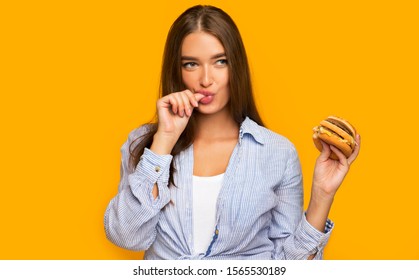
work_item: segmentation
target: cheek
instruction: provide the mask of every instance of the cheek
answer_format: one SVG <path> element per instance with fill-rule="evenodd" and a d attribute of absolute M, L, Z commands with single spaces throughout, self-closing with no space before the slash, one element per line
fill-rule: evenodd
<path fill-rule="evenodd" d="M 225 86 L 228 86 L 229 82 L 229 77 L 228 70 L 226 69 L 223 70 L 225 71 L 220 72 L 218 76 L 218 79 L 219 83 Z"/>
<path fill-rule="evenodd" d="M 197 79 L 194 77 L 194 73 L 186 71 L 183 71 L 182 74 L 182 80 L 185 85 L 186 86 L 188 87 L 193 85 L 195 80 Z"/>

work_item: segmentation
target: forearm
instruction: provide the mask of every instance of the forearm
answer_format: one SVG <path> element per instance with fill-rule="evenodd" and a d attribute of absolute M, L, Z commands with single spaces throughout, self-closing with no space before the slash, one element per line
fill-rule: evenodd
<path fill-rule="evenodd" d="M 333 202 L 334 196 L 332 195 L 328 195 L 320 194 L 312 192 L 312 195 L 306 212 L 306 216 L 307 222 L 320 232 L 324 232 L 327 219 Z M 316 254 L 313 254 L 308 257 L 308 260 L 311 260 L 315 258 Z"/>
<path fill-rule="evenodd" d="M 118 246 L 132 250 L 145 250 L 154 242 L 156 227 L 161 209 L 170 201 L 170 192 L 168 189 L 167 183 L 160 181 L 156 183 L 143 176 L 138 171 L 129 176 L 129 185 L 123 188 L 114 199 L 112 199 L 107 208 L 105 215 L 105 228 L 108 239 Z M 156 198 L 152 196 L 152 190 L 156 185 L 159 190 L 159 197 Z"/>
<path fill-rule="evenodd" d="M 136 251 L 145 250 L 151 245 L 154 239 L 156 227 L 160 210 L 143 204 L 139 203 L 137 198 L 131 193 L 124 190 L 113 199 L 108 206 L 105 215 L 105 230 L 107 238 L 116 245 L 123 248 Z"/>
<path fill-rule="evenodd" d="M 175 137 L 169 135 L 165 135 L 161 133 L 158 132 L 154 135 L 152 144 L 150 148 L 151 151 L 158 155 L 167 155 L 171 154 L 171 152 L 178 139 Z M 157 183 L 155 183 L 153 188 L 152 190 L 152 194 L 155 200 L 158 197 L 159 193 Z"/>
<path fill-rule="evenodd" d="M 299 260 L 316 259 L 320 260 L 323 256 L 324 249 L 330 237 L 334 225 L 332 221 L 327 220 L 324 230 L 319 231 L 309 224 L 306 218 L 306 213 L 301 214 L 301 220 L 293 233 L 289 233 L 287 237 L 275 239 L 276 247 L 276 252 L 275 259 L 290 259 Z M 283 235 L 284 231 L 280 234 Z"/>
<path fill-rule="evenodd" d="M 324 232 L 326 223 L 333 202 L 334 196 L 326 197 L 318 197 L 312 194 L 306 213 L 306 218 L 309 223 L 320 232 Z"/>
<path fill-rule="evenodd" d="M 123 149 L 122 172 L 120 185 L 118 195 L 109 203 L 105 216 L 105 228 L 108 239 L 117 245 L 121 247 L 133 250 L 143 250 L 148 248 L 154 239 L 155 235 L 155 227 L 158 221 L 160 211 L 170 200 L 170 192 L 168 188 L 169 168 L 172 159 L 171 155 L 160 156 L 146 148 L 139 163 L 137 165 L 133 173 L 127 175 L 126 163 L 127 159 L 125 149 Z M 158 196 L 156 195 L 155 190 L 158 190 Z M 123 147 L 129 147 L 128 144 Z"/>

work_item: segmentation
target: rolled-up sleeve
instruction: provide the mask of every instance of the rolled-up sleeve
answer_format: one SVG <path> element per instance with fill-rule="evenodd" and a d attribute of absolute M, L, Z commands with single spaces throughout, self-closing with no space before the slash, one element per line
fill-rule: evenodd
<path fill-rule="evenodd" d="M 121 177 L 118 190 L 118 194 L 111 200 L 106 210 L 104 220 L 105 230 L 107 238 L 116 245 L 131 250 L 145 250 L 149 248 L 155 239 L 156 235 L 156 226 L 158 222 L 161 209 L 170 201 L 170 193 L 168 185 L 172 155 L 158 155 L 146 148 L 142 156 L 133 173 L 128 171 L 129 151 L 130 144 L 139 136 L 145 132 L 143 127 L 130 133 L 128 139 L 121 148 Z M 155 200 L 152 194 L 152 191 L 155 184 L 157 184 L 159 193 Z"/>
<path fill-rule="evenodd" d="M 130 174 L 128 178 L 129 185 L 133 193 L 139 200 L 141 202 L 159 210 L 165 206 L 170 200 L 170 194 L 168 187 L 170 164 L 172 159 L 172 155 L 157 155 L 147 148 L 145 148 L 144 153 L 141 158 L 139 163 L 136 168 L 134 173 Z M 152 189 L 157 182 L 159 193 L 158 197 L 155 200 L 152 194 Z"/>
<path fill-rule="evenodd" d="M 331 220 L 327 219 L 325 227 L 324 232 L 320 232 L 309 223 L 306 219 L 305 212 L 302 216 L 301 221 L 299 225 L 295 234 L 295 238 L 297 238 L 299 243 L 303 244 L 309 255 L 315 254 L 314 259 L 323 259 L 323 252 L 326 245 L 330 237 L 334 224 Z M 305 255 L 303 259 L 306 259 Z"/>
<path fill-rule="evenodd" d="M 270 238 L 274 243 L 273 259 L 290 259 L 303 260 L 314 254 L 316 259 L 322 259 L 324 248 L 328 241 L 334 225 L 332 221 L 327 220 L 324 233 L 319 231 L 309 224 L 303 211 L 303 189 L 301 168 L 297 152 L 294 147 L 291 148 L 287 163 L 287 166 L 282 179 L 276 191 L 277 201 L 277 205 L 273 211 L 272 225 L 270 231 Z"/>

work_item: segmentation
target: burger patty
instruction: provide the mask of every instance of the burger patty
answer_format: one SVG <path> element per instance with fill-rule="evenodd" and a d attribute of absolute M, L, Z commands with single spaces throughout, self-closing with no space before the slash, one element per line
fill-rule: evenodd
<path fill-rule="evenodd" d="M 353 137 L 352 132 L 344 125 L 343 124 L 333 120 L 329 119 L 326 120 L 326 121 L 331 123 L 337 126 L 346 132 Z"/>

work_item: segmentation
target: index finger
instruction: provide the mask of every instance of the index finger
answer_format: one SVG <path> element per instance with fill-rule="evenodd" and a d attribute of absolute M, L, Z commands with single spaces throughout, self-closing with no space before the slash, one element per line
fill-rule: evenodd
<path fill-rule="evenodd" d="M 200 99 L 197 99 L 196 95 L 198 94 L 193 93 L 189 90 L 188 89 L 183 92 L 186 93 L 187 96 L 189 100 L 189 101 L 194 107 L 198 107 L 198 103 Z"/>
<path fill-rule="evenodd" d="M 200 93 L 195 93 L 194 96 L 197 102 L 198 102 L 203 98 L 206 96 Z"/>

